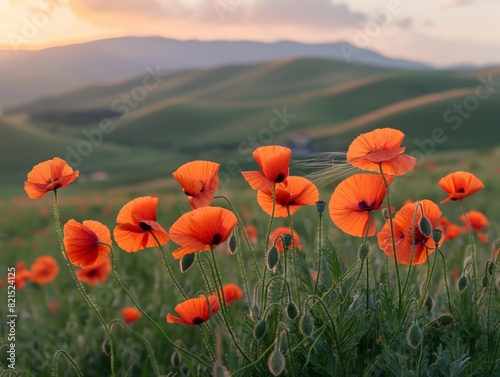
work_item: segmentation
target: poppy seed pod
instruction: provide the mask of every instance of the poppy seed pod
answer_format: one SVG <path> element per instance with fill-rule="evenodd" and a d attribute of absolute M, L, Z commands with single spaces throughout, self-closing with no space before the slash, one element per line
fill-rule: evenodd
<path fill-rule="evenodd" d="M 432 232 L 432 237 L 435 244 L 439 244 L 441 241 L 443 234 L 443 232 L 439 229 L 433 229 Z"/>
<path fill-rule="evenodd" d="M 317 211 L 319 215 L 322 215 L 326 207 L 326 202 L 320 200 L 315 203 Z"/>

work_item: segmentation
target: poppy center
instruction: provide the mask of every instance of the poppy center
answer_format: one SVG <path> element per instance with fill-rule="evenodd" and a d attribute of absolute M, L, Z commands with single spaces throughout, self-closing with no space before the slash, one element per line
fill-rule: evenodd
<path fill-rule="evenodd" d="M 464 188 L 460 188 L 460 190 L 459 188 L 457 192 L 460 193 L 465 193 L 465 192 Z"/>
<path fill-rule="evenodd" d="M 193 320 L 193 324 L 196 325 L 198 325 L 204 322 L 202 318 L 198 317 L 195 317 Z"/>
<path fill-rule="evenodd" d="M 139 224 L 139 225 L 142 230 L 149 231 L 153 228 L 152 227 L 146 223 L 141 221 Z"/>
<path fill-rule="evenodd" d="M 279 174 L 278 174 L 274 182 L 276 183 L 280 183 L 284 181 L 285 179 L 285 175 L 281 173 Z"/>
<path fill-rule="evenodd" d="M 212 239 L 212 240 L 211 244 L 213 245 L 217 245 L 221 243 L 222 239 L 222 236 L 219 234 L 215 234 Z"/>
<path fill-rule="evenodd" d="M 370 204 L 370 205 L 365 201 L 360 201 L 358 204 L 358 206 L 360 210 L 364 210 L 366 211 L 371 210 L 375 207 L 375 203 Z"/>

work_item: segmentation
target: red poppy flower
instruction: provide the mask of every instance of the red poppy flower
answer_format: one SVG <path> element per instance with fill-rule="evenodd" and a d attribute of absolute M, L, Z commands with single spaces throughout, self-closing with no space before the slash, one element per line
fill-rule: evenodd
<path fill-rule="evenodd" d="M 375 221 L 373 217 L 372 211 L 380 209 L 387 193 L 387 189 L 382 175 L 366 174 L 357 174 L 346 179 L 339 184 L 334 191 L 330 199 L 329 208 L 330 217 L 336 226 L 346 233 L 357 237 L 372 236 L 376 233 Z M 392 183 L 393 177 L 386 176 L 388 183 Z"/>
<path fill-rule="evenodd" d="M 185 164 L 180 167 L 172 174 L 181 186 L 184 192 L 189 198 L 189 202 L 192 209 L 194 209 L 210 205 L 211 203 L 219 183 L 218 172 L 220 164 L 208 161 L 193 161 Z"/>
<path fill-rule="evenodd" d="M 99 283 L 102 283 L 106 281 L 112 269 L 110 261 L 108 257 L 104 262 L 99 264 L 92 267 L 84 268 L 75 272 L 79 280 L 90 285 L 95 285 Z"/>
<path fill-rule="evenodd" d="M 288 217 L 287 207 L 289 209 L 291 215 L 297 211 L 301 207 L 305 205 L 314 205 L 319 199 L 319 192 L 315 185 L 307 179 L 301 177 L 289 176 L 286 184 L 282 183 L 276 184 L 276 200 L 274 216 L 277 217 Z M 263 189 L 258 191 L 257 200 L 260 206 L 267 214 L 272 215 L 273 205 L 273 193 L 272 189 Z"/>
<path fill-rule="evenodd" d="M 263 172 L 253 171 L 242 172 L 242 175 L 254 190 L 267 189 L 271 189 L 277 183 L 286 183 L 289 172 L 289 165 L 291 154 L 291 150 L 288 148 L 280 146 L 266 146 L 257 148 L 252 154 L 262 171 Z"/>
<path fill-rule="evenodd" d="M 172 226 L 169 231 L 171 239 L 176 243 L 182 247 L 174 251 L 173 255 L 175 259 L 180 259 L 182 256 L 200 251 L 206 251 L 224 242 L 230 236 L 233 229 L 237 223 L 237 218 L 232 212 L 226 209 L 218 207 L 202 207 L 186 213 L 179 218 Z"/>
<path fill-rule="evenodd" d="M 290 227 L 283 226 L 282 227 L 278 227 L 271 232 L 270 237 L 271 245 L 275 246 L 279 252 L 283 252 L 284 248 L 283 244 L 282 237 L 278 237 L 287 234 L 291 235 Z M 293 243 L 295 245 L 295 248 L 301 251 L 302 247 L 299 236 L 295 230 L 293 233 L 293 241 L 294 242 L 290 244 L 289 248 L 291 248 Z"/>
<path fill-rule="evenodd" d="M 112 242 L 109 229 L 101 223 L 93 220 L 87 220 L 80 223 L 71 218 L 64 226 L 64 243 L 70 262 L 75 265 L 83 268 L 90 267 L 103 263 L 108 257 L 111 249 L 106 245 L 111 245 Z"/>
<path fill-rule="evenodd" d="M 410 264 L 410 260 L 412 251 L 412 242 L 414 242 L 414 251 L 412 264 L 422 264 L 427 260 L 427 256 L 433 253 L 435 248 L 435 244 L 432 237 L 428 237 L 422 233 L 419 227 L 420 220 L 422 216 L 420 208 L 417 208 L 417 203 L 421 203 L 425 217 L 429 220 L 433 230 L 436 227 L 442 214 L 437 205 L 429 200 L 424 200 L 405 205 L 397 212 L 393 220 L 396 251 L 396 258 L 399 263 L 406 264 Z M 378 239 L 379 247 L 389 256 L 393 256 L 393 246 L 392 242 L 390 222 L 386 222 L 383 228 L 378 234 Z M 414 225 L 414 234 L 412 238 L 412 226 L 415 210 L 417 215 Z M 439 243 L 442 243 L 444 236 Z"/>
<path fill-rule="evenodd" d="M 228 305 L 233 301 L 241 299 L 243 296 L 243 292 L 240 287 L 239 287 L 235 284 L 231 283 L 229 284 L 225 284 L 222 288 L 222 292 L 223 292 L 226 305 Z M 217 298 L 218 298 L 217 295 L 213 295 Z"/>
<path fill-rule="evenodd" d="M 55 279 L 58 274 L 59 270 L 59 266 L 57 262 L 53 257 L 49 256 L 42 256 L 37 258 L 34 262 L 31 267 L 31 281 L 32 281 L 38 284 L 46 284 L 51 282 Z"/>
<path fill-rule="evenodd" d="M 208 297 L 203 296 L 196 298 L 189 299 L 177 305 L 174 309 L 179 316 L 178 317 L 168 313 L 166 319 L 167 323 L 181 323 L 189 325 L 199 325 L 210 319 L 211 315 L 216 313 L 220 307 L 217 297 L 212 295 Z"/>
<path fill-rule="evenodd" d="M 52 300 L 54 301 L 50 301 L 48 305 L 48 308 L 51 313 L 55 313 L 57 311 L 61 311 L 61 307 L 59 302 L 56 300 Z"/>
<path fill-rule="evenodd" d="M 440 221 L 439 226 L 443 231 L 444 232 L 444 236 L 446 240 L 452 240 L 458 238 L 462 233 L 462 228 L 459 226 L 450 222 L 447 218 L 443 217 Z"/>
<path fill-rule="evenodd" d="M 380 172 L 379 164 L 381 164 L 385 174 L 400 176 L 408 172 L 414 168 L 416 161 L 414 157 L 403 154 L 405 147 L 399 147 L 405 135 L 401 131 L 389 128 L 382 128 L 360 135 L 350 144 L 347 154 L 347 162 L 354 166 L 364 170 Z"/>
<path fill-rule="evenodd" d="M 489 225 L 489 223 L 487 218 L 483 213 L 474 210 L 472 211 L 467 212 L 467 217 L 469 221 L 472 228 L 477 231 L 480 231 Z M 460 220 L 464 223 L 466 231 L 468 231 L 468 225 L 466 217 L 464 215 L 460 215 Z"/>
<path fill-rule="evenodd" d="M 480 243 L 485 244 L 489 242 L 489 238 L 488 234 L 487 234 L 483 232 L 479 231 L 475 234 L 477 234 L 478 239 Z"/>
<path fill-rule="evenodd" d="M 151 233 L 155 235 L 161 245 L 166 244 L 169 240 L 169 236 L 165 230 L 160 224 L 156 222 L 156 213 L 158 202 L 158 198 L 148 196 L 136 198 L 124 205 L 117 216 L 117 225 L 114 230 L 114 238 L 118 245 L 124 250 L 128 252 L 136 252 L 145 248 L 149 248 L 158 246 L 157 242 Z"/>
<path fill-rule="evenodd" d="M 45 161 L 34 166 L 27 176 L 27 181 L 25 181 L 24 186 L 26 192 L 31 199 L 36 199 L 41 197 L 48 192 L 64 187 L 75 180 L 79 176 L 79 171 L 75 171 L 63 160 L 57 157 L 53 158 L 55 159 Z"/>
<path fill-rule="evenodd" d="M 472 173 L 461 171 L 456 171 L 458 172 L 451 173 L 444 177 L 439 181 L 439 186 L 448 194 L 448 198 L 440 202 L 443 203 L 453 201 L 460 200 L 484 188 L 484 184 L 476 177 Z"/>
<path fill-rule="evenodd" d="M 125 323 L 128 324 L 134 322 L 143 316 L 142 315 L 142 314 L 137 308 L 133 307 L 127 307 L 122 309 L 121 313 L 123 317 Z"/>
<path fill-rule="evenodd" d="M 31 272 L 27 269 L 16 270 L 16 276 L 14 284 L 17 290 L 18 289 L 22 289 L 25 287 L 25 283 L 29 281 L 31 281 Z"/>

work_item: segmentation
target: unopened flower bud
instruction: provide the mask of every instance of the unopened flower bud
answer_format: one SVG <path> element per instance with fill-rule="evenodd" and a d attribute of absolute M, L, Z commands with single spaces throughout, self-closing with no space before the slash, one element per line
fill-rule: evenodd
<path fill-rule="evenodd" d="M 297 317 L 298 313 L 296 305 L 292 302 L 290 301 L 287 306 L 286 311 L 286 313 L 289 319 L 293 320 Z"/>
<path fill-rule="evenodd" d="M 417 348 L 420 344 L 422 337 L 421 331 L 417 324 L 413 324 L 409 329 L 407 333 L 407 337 L 406 337 L 408 345 L 409 345 L 413 348 Z"/>
<path fill-rule="evenodd" d="M 258 340 L 262 339 L 265 335 L 267 332 L 267 321 L 264 319 L 263 319 L 258 322 L 257 323 L 254 329 L 254 338 Z"/>
<path fill-rule="evenodd" d="M 228 244 L 228 248 L 230 253 L 233 254 L 236 252 L 237 248 L 237 239 L 235 234 L 232 234 L 229 240 Z"/>
<path fill-rule="evenodd" d="M 454 318 L 451 314 L 445 313 L 440 315 L 436 318 L 436 320 L 440 326 L 447 326 L 453 323 L 454 322 Z"/>
<path fill-rule="evenodd" d="M 358 249 L 358 259 L 363 260 L 369 255 L 371 248 L 370 242 L 366 241 L 360 245 Z"/>
<path fill-rule="evenodd" d="M 313 332 L 314 328 L 314 325 L 310 316 L 306 313 L 302 316 L 302 317 L 300 321 L 299 328 L 301 333 L 308 337 L 310 337 Z"/>
<path fill-rule="evenodd" d="M 467 285 L 467 277 L 464 275 L 462 275 L 458 281 L 457 284 L 457 288 L 459 292 L 463 292 L 466 289 Z"/>
<path fill-rule="evenodd" d="M 421 219 L 420 219 L 418 227 L 422 234 L 426 236 L 426 237 L 430 237 L 432 232 L 432 226 L 428 218 L 424 216 L 423 215 Z"/>
<path fill-rule="evenodd" d="M 273 247 L 270 248 L 267 254 L 266 259 L 268 269 L 273 270 L 274 270 L 278 262 L 279 258 L 279 254 L 277 248 L 273 246 Z"/>
<path fill-rule="evenodd" d="M 283 244 L 285 248 L 289 248 L 289 247 L 292 243 L 293 239 L 292 235 L 287 233 L 282 235 L 283 239 Z"/>
<path fill-rule="evenodd" d="M 182 257 L 180 261 L 180 270 L 183 274 L 184 273 L 193 265 L 195 258 L 195 254 L 193 253 L 189 254 L 187 254 Z"/>
<path fill-rule="evenodd" d="M 285 369 L 285 358 L 283 354 L 277 349 L 275 349 L 271 354 L 269 357 L 268 362 L 268 368 L 272 375 L 275 376 L 279 376 Z"/>

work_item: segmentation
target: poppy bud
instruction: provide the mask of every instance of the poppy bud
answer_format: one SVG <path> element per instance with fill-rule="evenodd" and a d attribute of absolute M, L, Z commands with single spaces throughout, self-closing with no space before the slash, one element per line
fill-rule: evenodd
<path fill-rule="evenodd" d="M 432 232 L 432 226 L 428 218 L 424 216 L 423 215 L 421 219 L 420 219 L 418 227 L 422 234 L 424 234 L 426 237 L 430 237 Z"/>
<path fill-rule="evenodd" d="M 458 281 L 457 284 L 457 288 L 459 292 L 463 292 L 466 289 L 467 285 L 467 277 L 464 275 L 462 275 Z"/>
<path fill-rule="evenodd" d="M 454 319 L 453 316 L 447 313 L 446 313 L 439 315 L 436 319 L 436 321 L 442 326 L 447 326 L 453 323 Z"/>
<path fill-rule="evenodd" d="M 293 239 L 292 235 L 287 233 L 282 235 L 283 239 L 283 244 L 285 248 L 289 248 L 289 247 L 292 243 Z"/>
<path fill-rule="evenodd" d="M 267 323 L 265 319 L 263 319 L 258 322 L 257 323 L 254 329 L 254 333 L 253 334 L 255 339 L 259 340 L 263 338 L 267 332 Z"/>
<path fill-rule="evenodd" d="M 268 362 L 268 368 L 271 373 L 273 376 L 277 376 L 281 374 L 285 369 L 285 358 L 283 354 L 277 349 L 275 349 L 271 354 L 269 357 Z"/>
<path fill-rule="evenodd" d="M 278 262 L 279 258 L 279 254 L 277 248 L 273 246 L 273 247 L 270 248 L 267 254 L 266 259 L 268 269 L 273 270 L 274 270 Z"/>
<path fill-rule="evenodd" d="M 286 313 L 289 319 L 293 320 L 297 317 L 298 313 L 296 305 L 292 302 L 290 301 L 287 306 L 286 311 Z"/>
<path fill-rule="evenodd" d="M 487 267 L 486 269 L 489 276 L 493 275 L 494 270 L 495 266 L 493 262 L 492 261 L 488 261 L 487 263 Z"/>
<path fill-rule="evenodd" d="M 432 310 L 433 304 L 433 299 L 429 296 L 428 295 L 425 301 L 425 304 L 424 304 L 428 312 L 430 312 Z"/>
<path fill-rule="evenodd" d="M 326 202 L 325 202 L 321 200 L 315 203 L 318 214 L 321 215 L 324 211 L 326 207 Z"/>
<path fill-rule="evenodd" d="M 435 244 L 439 244 L 440 240 L 441 241 L 443 233 L 442 230 L 438 229 L 434 229 L 433 231 L 432 229 L 432 237 Z"/>
<path fill-rule="evenodd" d="M 182 357 L 178 351 L 177 348 L 171 356 L 171 365 L 175 368 L 179 368 L 182 364 Z"/>
<path fill-rule="evenodd" d="M 301 319 L 299 326 L 300 332 L 305 335 L 305 336 L 310 337 L 313 332 L 314 328 L 314 325 L 310 316 L 309 316 L 306 312 Z"/>
<path fill-rule="evenodd" d="M 484 275 L 482 279 L 482 285 L 485 289 L 488 285 L 489 279 L 487 275 Z"/>
<path fill-rule="evenodd" d="M 235 234 L 232 234 L 229 240 L 228 244 L 228 248 L 230 253 L 233 254 L 236 252 L 237 248 L 237 239 Z"/>
<path fill-rule="evenodd" d="M 195 258 L 195 254 L 193 253 L 189 254 L 187 254 L 183 256 L 180 260 L 180 270 L 183 274 L 184 273 L 193 265 Z"/>
<path fill-rule="evenodd" d="M 369 242 L 367 241 L 360 245 L 360 246 L 358 249 L 358 259 L 363 260 L 369 255 L 371 248 L 371 246 Z"/>
<path fill-rule="evenodd" d="M 407 337 L 406 337 L 408 345 L 416 349 L 420 344 L 422 337 L 421 331 L 417 324 L 413 324 L 409 329 L 407 333 Z"/>
<path fill-rule="evenodd" d="M 258 305 L 256 304 L 254 305 L 253 305 L 251 314 L 253 319 L 255 319 L 259 317 L 260 315 L 260 309 Z"/>

